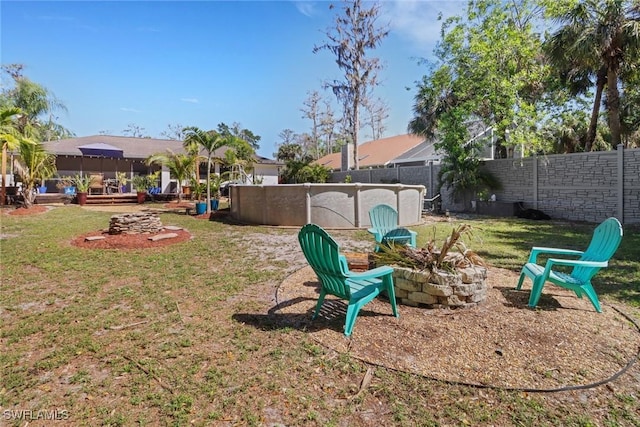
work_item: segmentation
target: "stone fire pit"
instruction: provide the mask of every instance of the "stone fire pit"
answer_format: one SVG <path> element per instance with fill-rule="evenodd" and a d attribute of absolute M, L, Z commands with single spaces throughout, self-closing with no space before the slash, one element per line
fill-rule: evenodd
<path fill-rule="evenodd" d="M 487 273 L 486 267 L 472 266 L 452 272 L 440 270 L 434 272 L 413 270 L 408 268 L 394 266 L 394 286 L 397 301 L 407 305 L 416 306 L 424 306 L 428 308 L 457 308 L 472 307 L 477 305 L 486 299 L 488 288 L 486 281 Z"/>
<path fill-rule="evenodd" d="M 118 214 L 111 216 L 108 231 L 109 234 L 134 234 L 157 233 L 163 230 L 163 226 L 158 215 L 158 214 L 150 212 L 136 212 L 134 213 L 130 213 Z"/>
<path fill-rule="evenodd" d="M 486 299 L 488 288 L 487 279 L 487 269 L 480 266 L 472 266 L 451 272 L 444 270 L 432 271 L 420 271 L 403 267 L 393 266 L 394 288 L 397 302 L 410 306 L 430 308 L 466 308 L 475 306 L 482 302 Z M 375 261 L 370 258 L 369 254 L 345 253 L 350 271 L 363 271 L 375 267 Z"/>

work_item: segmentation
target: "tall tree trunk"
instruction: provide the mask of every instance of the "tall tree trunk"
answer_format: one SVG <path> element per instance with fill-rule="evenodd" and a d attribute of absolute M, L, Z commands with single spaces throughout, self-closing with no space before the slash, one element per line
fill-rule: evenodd
<path fill-rule="evenodd" d="M 207 195 L 206 200 L 207 206 L 206 210 L 207 214 L 211 214 L 211 177 L 210 179 L 211 173 L 211 157 L 212 153 L 210 151 L 208 154 L 207 169 L 206 182 L 207 190 Z"/>
<path fill-rule="evenodd" d="M 620 100 L 618 86 L 618 75 L 616 71 L 612 69 L 610 69 L 607 74 L 607 89 L 608 87 L 607 95 L 608 109 L 609 125 L 611 133 L 611 142 L 614 148 L 618 146 L 621 142 L 620 104 Z"/>
<path fill-rule="evenodd" d="M 2 162 L 1 169 L 2 176 L 1 177 L 1 186 L 0 201 L 0 205 L 6 205 L 6 183 L 5 179 L 6 175 L 6 165 L 7 149 L 6 144 L 3 144 L 2 150 L 1 161 Z"/>
<path fill-rule="evenodd" d="M 356 94 L 354 99 L 353 110 L 352 138 L 353 142 L 354 164 L 354 169 L 359 171 L 359 152 L 358 141 L 359 119 L 359 111 L 360 97 Z M 356 92 L 357 92 L 361 89 L 358 88 Z"/>
<path fill-rule="evenodd" d="M 601 67 L 597 73 L 596 90 L 590 123 L 583 151 L 588 152 L 592 150 L 595 139 L 600 108 L 602 101 L 602 94 L 607 81 L 607 73 L 605 67 Z"/>

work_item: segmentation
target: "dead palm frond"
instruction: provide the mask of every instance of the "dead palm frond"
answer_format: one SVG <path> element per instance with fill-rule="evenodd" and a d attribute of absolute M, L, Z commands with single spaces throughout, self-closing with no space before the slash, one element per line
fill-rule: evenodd
<path fill-rule="evenodd" d="M 472 227 L 467 224 L 463 224 L 453 229 L 451 233 L 444 241 L 440 250 L 435 243 L 435 239 L 431 239 L 423 248 L 415 248 L 405 245 L 389 244 L 380 246 L 380 252 L 374 253 L 374 257 L 378 263 L 385 264 L 392 264 L 404 267 L 420 270 L 428 270 L 443 269 L 452 270 L 458 268 L 464 268 L 474 265 L 478 265 L 482 266 L 486 265 L 485 261 L 475 252 L 467 248 L 465 244 L 461 239 L 464 235 L 471 235 L 472 231 Z M 453 248 L 457 249 L 457 252 L 450 252 Z"/>

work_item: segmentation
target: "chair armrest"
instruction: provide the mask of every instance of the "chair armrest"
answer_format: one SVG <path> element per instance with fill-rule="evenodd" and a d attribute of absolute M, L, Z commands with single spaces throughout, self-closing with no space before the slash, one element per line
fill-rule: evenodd
<path fill-rule="evenodd" d="M 560 259 L 550 258 L 545 265 L 544 275 L 545 279 L 549 277 L 551 270 L 554 265 L 560 265 L 576 267 L 582 266 L 583 267 L 607 267 L 608 263 L 607 261 L 602 261 L 598 262 L 594 261 L 586 261 L 574 260 Z"/>
<path fill-rule="evenodd" d="M 373 228 L 368 228 L 367 231 L 372 234 L 373 234 L 376 242 L 380 242 L 381 241 L 383 236 L 381 232 L 377 229 Z"/>
<path fill-rule="evenodd" d="M 350 272 L 346 276 L 350 278 L 365 279 L 378 278 L 385 275 L 393 273 L 393 268 L 389 266 L 381 266 L 376 268 L 362 272 Z"/>
<path fill-rule="evenodd" d="M 564 255 L 581 256 L 584 252 L 582 251 L 566 249 L 553 248 L 543 247 L 533 247 L 529 256 L 528 263 L 537 263 L 537 258 L 539 254 Z"/>
<path fill-rule="evenodd" d="M 546 266 L 550 269 L 554 265 L 560 265 L 578 267 L 608 267 L 608 261 L 590 261 L 572 260 L 562 259 L 550 258 L 547 262 Z"/>

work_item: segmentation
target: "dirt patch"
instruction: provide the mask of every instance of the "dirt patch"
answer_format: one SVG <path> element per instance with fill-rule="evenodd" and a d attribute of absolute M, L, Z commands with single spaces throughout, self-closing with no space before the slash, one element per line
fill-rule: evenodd
<path fill-rule="evenodd" d="M 596 313 L 587 299 L 579 299 L 570 291 L 549 285 L 544 292 L 538 309 L 532 310 L 527 307 L 529 290 L 514 291 L 518 277 L 515 272 L 490 267 L 488 277 L 492 287 L 485 302 L 476 308 L 451 310 L 428 309 L 399 305 L 400 318 L 393 318 L 388 300 L 376 299 L 362 309 L 350 339 L 342 334 L 347 306 L 342 301 L 328 297 L 317 320 L 310 321 L 318 296 L 319 282 L 309 266 L 293 274 L 281 284 L 277 292 L 277 304 L 271 311 L 282 325 L 304 330 L 324 346 L 341 353 L 349 353 L 369 363 L 449 382 L 506 388 L 551 390 L 568 386 L 587 385 L 610 378 L 637 356 L 640 338 L 637 328 L 615 309 L 605 305 L 601 314 Z"/>
<path fill-rule="evenodd" d="M 78 247 L 90 249 L 119 249 L 123 250 L 140 249 L 163 247 L 187 241 L 193 236 L 186 230 L 183 229 L 179 230 L 166 230 L 159 233 L 133 234 L 121 234 L 111 235 L 104 231 L 91 232 L 78 236 L 71 241 L 71 244 Z M 172 232 L 178 236 L 154 241 L 149 239 L 160 234 L 167 234 Z M 86 240 L 91 237 L 104 237 L 100 240 Z"/>
<path fill-rule="evenodd" d="M 33 205 L 29 208 L 21 207 L 17 208 L 6 211 L 7 214 L 13 216 L 26 216 L 37 215 L 48 211 L 49 207 L 42 205 Z"/>

